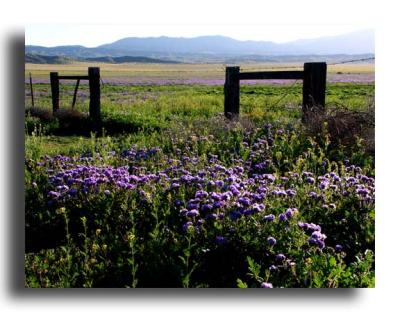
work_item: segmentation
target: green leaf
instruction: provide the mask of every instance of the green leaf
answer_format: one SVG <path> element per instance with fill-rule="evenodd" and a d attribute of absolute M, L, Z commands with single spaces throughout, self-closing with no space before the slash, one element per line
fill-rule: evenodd
<path fill-rule="evenodd" d="M 186 264 L 186 259 L 184 257 L 180 256 L 177 257 L 183 262 L 181 263 Z"/>
<path fill-rule="evenodd" d="M 260 271 L 261 267 L 259 264 L 255 263 L 255 262 L 252 258 L 248 256 L 247 259 L 247 261 L 249 265 L 249 270 L 254 276 L 257 279 L 259 276 Z"/>
<path fill-rule="evenodd" d="M 248 285 L 240 279 L 238 277 L 237 282 L 237 287 L 243 289 L 248 288 Z"/>
<path fill-rule="evenodd" d="M 335 267 L 337 263 L 335 258 L 332 256 L 329 258 L 329 263 L 330 267 Z"/>

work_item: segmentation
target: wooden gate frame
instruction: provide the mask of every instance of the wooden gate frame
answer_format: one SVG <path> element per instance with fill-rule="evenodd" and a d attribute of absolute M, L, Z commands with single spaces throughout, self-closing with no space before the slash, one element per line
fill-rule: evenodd
<path fill-rule="evenodd" d="M 226 117 L 230 119 L 237 118 L 239 115 L 240 99 L 240 80 L 274 79 L 303 79 L 303 100 L 302 104 L 303 116 L 303 120 L 305 120 L 310 109 L 315 106 L 324 109 L 325 105 L 326 78 L 327 72 L 327 64 L 324 62 L 312 62 L 308 63 L 304 63 L 304 71 L 275 71 L 253 72 L 240 72 L 240 67 L 236 66 L 232 67 L 226 67 L 226 78 L 224 88 L 225 99 L 224 100 L 224 112 Z"/>
<path fill-rule="evenodd" d="M 51 90 L 52 96 L 53 114 L 59 110 L 59 80 L 77 80 L 77 84 L 75 88 L 73 103 L 73 107 L 76 99 L 76 94 L 79 84 L 80 80 L 88 80 L 89 82 L 90 99 L 89 108 L 89 117 L 96 120 L 100 120 L 101 116 L 100 103 L 100 67 L 88 67 L 88 76 L 79 76 L 75 75 L 69 76 L 62 76 L 58 75 L 58 72 L 51 72 L 50 75 Z"/>

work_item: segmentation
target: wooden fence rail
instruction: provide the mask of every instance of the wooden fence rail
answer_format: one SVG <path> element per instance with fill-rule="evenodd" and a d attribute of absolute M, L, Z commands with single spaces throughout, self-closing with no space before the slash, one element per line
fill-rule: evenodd
<path fill-rule="evenodd" d="M 304 75 L 304 71 L 272 71 L 270 72 L 247 72 L 239 73 L 239 79 L 242 80 L 265 79 L 303 79 Z"/>
<path fill-rule="evenodd" d="M 226 78 L 224 88 L 225 99 L 224 100 L 224 112 L 226 117 L 231 119 L 239 116 L 240 100 L 240 80 L 276 79 L 303 79 L 303 100 L 302 104 L 303 112 L 303 120 L 305 120 L 310 109 L 314 106 L 325 107 L 326 76 L 327 70 L 327 64 L 324 62 L 313 62 L 311 63 L 305 63 L 303 71 L 276 71 L 254 72 L 240 72 L 240 67 L 236 66 L 232 67 L 226 67 Z"/>
<path fill-rule="evenodd" d="M 59 80 L 77 80 L 77 83 L 75 87 L 72 105 L 73 108 L 75 106 L 76 98 L 77 91 L 81 80 L 88 80 L 89 82 L 90 97 L 89 108 L 89 117 L 96 120 L 100 120 L 101 116 L 100 101 L 100 68 L 96 67 L 88 67 L 88 76 L 70 75 L 58 75 L 58 72 L 50 72 L 50 79 L 52 98 L 53 113 L 57 112 L 60 108 L 59 101 Z"/>

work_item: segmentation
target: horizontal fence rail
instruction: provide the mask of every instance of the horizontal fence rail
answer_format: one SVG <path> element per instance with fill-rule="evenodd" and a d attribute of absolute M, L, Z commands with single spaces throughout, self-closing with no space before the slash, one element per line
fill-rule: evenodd
<path fill-rule="evenodd" d="M 242 80 L 266 79 L 303 79 L 304 76 L 303 71 L 267 71 L 265 72 L 247 72 L 239 73 L 239 79 Z"/>
<path fill-rule="evenodd" d="M 91 78 L 88 76 L 82 76 L 74 75 L 76 76 L 61 75 L 63 76 L 58 76 L 58 79 L 61 80 L 88 80 Z"/>

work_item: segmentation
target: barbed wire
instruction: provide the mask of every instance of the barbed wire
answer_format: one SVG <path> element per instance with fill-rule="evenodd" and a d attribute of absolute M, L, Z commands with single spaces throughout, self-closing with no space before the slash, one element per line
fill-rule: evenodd
<path fill-rule="evenodd" d="M 294 87 L 298 81 L 298 79 L 296 79 L 288 88 L 285 94 L 283 95 L 276 101 L 272 104 L 273 107 L 277 105 L 294 89 Z"/>
<path fill-rule="evenodd" d="M 368 57 L 370 58 L 354 59 L 350 60 L 346 60 L 339 62 L 331 63 L 327 63 L 327 65 L 336 65 L 350 63 L 365 61 L 375 60 L 375 57 Z"/>
<path fill-rule="evenodd" d="M 327 63 L 327 66 L 337 65 L 351 63 L 367 61 L 375 60 L 375 57 L 369 57 L 367 58 L 354 59 L 339 61 L 340 62 Z M 272 69 L 272 70 L 276 69 L 280 70 L 281 69 L 297 69 L 302 70 L 304 65 L 303 64 L 305 63 L 302 63 L 298 65 L 292 65 L 282 66 L 276 65 L 278 66 L 266 66 L 266 68 L 267 70 Z M 226 65 L 224 64 L 223 70 L 225 70 Z M 252 71 L 252 69 L 248 69 L 250 70 L 245 70 L 248 71 Z M 258 71 L 260 70 L 256 70 L 254 71 Z"/>
<path fill-rule="evenodd" d="M 284 66 L 272 66 L 266 68 L 270 69 L 303 69 L 303 64 L 298 64 L 300 65 Z"/>

